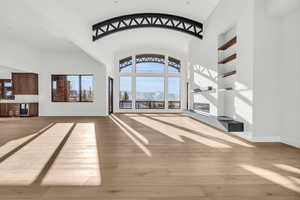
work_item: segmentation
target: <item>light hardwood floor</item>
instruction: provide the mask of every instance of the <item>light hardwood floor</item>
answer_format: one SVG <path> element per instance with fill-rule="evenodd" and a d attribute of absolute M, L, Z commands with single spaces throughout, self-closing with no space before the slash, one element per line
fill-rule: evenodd
<path fill-rule="evenodd" d="M 100 199 L 117 200 L 241 200 L 245 199 L 270 200 L 291 200 L 300 199 L 300 150 L 280 143 L 250 143 L 179 114 L 116 114 L 109 117 L 58 117 L 20 118 L 11 119 L 5 118 L 0 118 L 0 200 L 20 199 L 59 200 L 67 199 L 84 200 Z"/>

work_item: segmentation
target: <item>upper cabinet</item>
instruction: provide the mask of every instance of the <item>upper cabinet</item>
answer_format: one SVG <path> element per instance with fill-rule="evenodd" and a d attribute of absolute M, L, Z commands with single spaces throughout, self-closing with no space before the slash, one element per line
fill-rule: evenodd
<path fill-rule="evenodd" d="M 12 79 L 13 85 L 14 95 L 38 95 L 38 74 L 32 73 L 12 73 Z"/>

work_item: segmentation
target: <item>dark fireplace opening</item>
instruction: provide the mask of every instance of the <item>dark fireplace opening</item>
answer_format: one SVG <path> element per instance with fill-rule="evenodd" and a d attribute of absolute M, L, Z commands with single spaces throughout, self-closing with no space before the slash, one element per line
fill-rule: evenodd
<path fill-rule="evenodd" d="M 193 106 L 194 111 L 199 111 L 203 112 L 210 113 L 210 104 L 208 103 L 194 103 Z"/>

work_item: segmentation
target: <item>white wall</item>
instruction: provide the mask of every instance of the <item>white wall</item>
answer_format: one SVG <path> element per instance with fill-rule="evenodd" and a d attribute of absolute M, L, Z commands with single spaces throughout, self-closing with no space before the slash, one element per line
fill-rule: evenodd
<path fill-rule="evenodd" d="M 245 1 L 233 0 L 222 0 L 205 24 L 205 32 L 203 41 L 193 40 L 190 45 L 189 56 L 192 71 L 194 66 L 200 66 L 205 69 L 198 76 L 206 77 L 204 71 L 210 71 L 210 75 L 216 72 L 217 54 L 217 36 L 230 28 L 231 26 L 236 25 L 238 41 L 237 46 L 237 75 L 236 88 L 241 90 L 235 93 L 234 106 L 235 113 L 234 116 L 237 120 L 243 121 L 246 125 L 246 133 L 241 133 L 237 135 L 252 141 L 261 142 L 275 142 L 282 141 L 288 144 L 300 147 L 300 140 L 298 124 L 300 123 L 299 115 L 300 111 L 299 99 L 300 97 L 300 81 L 299 77 L 300 71 L 300 42 L 299 38 L 300 32 L 300 9 L 295 10 L 290 14 L 284 16 L 280 15 L 270 15 L 268 9 L 269 1 L 265 0 L 249 0 Z M 206 84 L 203 78 L 197 80 L 195 76 L 191 76 L 191 80 L 195 85 L 200 80 Z M 210 99 L 212 104 L 221 99 L 217 94 L 216 99 Z"/>
<path fill-rule="evenodd" d="M 82 52 L 78 52 L 64 53 L 59 54 L 55 52 L 51 53 L 45 53 L 41 55 L 41 64 L 39 72 L 39 108 L 40 116 L 102 116 L 107 114 L 107 84 L 106 71 L 105 66 L 101 65 L 97 62 Z M 79 103 L 63 102 L 65 103 L 55 102 L 51 102 L 51 74 L 93 74 L 94 102 L 92 103 L 87 103 L 85 102 Z"/>
<path fill-rule="evenodd" d="M 266 0 L 255 0 L 254 35 L 254 51 L 255 55 L 254 60 L 254 72 L 253 76 L 254 90 L 254 108 L 253 112 L 254 116 L 254 132 L 253 137 L 259 140 L 272 141 L 280 141 L 280 108 L 279 89 L 279 73 L 281 53 L 280 54 L 281 46 L 281 41 L 282 35 L 281 28 L 281 19 L 276 17 L 270 17 L 266 11 Z"/>
<path fill-rule="evenodd" d="M 1 38 L 0 53 L 0 66 L 2 66 L 12 68 L 29 72 L 33 72 L 36 71 L 39 65 L 39 51 L 36 49 L 27 45 L 24 43 L 16 42 L 7 38 Z"/>
<path fill-rule="evenodd" d="M 1 41 L 0 50 L 0 67 L 0 77 L 5 78 L 10 78 L 11 72 L 17 72 L 19 71 L 39 73 L 39 112 L 40 116 L 102 116 L 107 114 L 107 86 L 106 67 L 85 54 L 84 52 L 79 50 L 78 51 L 64 52 L 66 51 L 50 52 L 40 51 L 37 49 L 22 43 L 18 43 L 14 41 L 7 40 Z M 93 85 L 94 89 L 94 103 L 57 103 L 51 102 L 51 74 L 94 74 L 94 81 Z M 3 101 L 0 102 L 36 102 L 37 100 L 35 96 L 31 95 L 18 95 L 15 100 Z"/>
<path fill-rule="evenodd" d="M 246 138 L 252 137 L 252 133 L 253 119 L 252 115 L 253 97 L 253 63 L 254 49 L 253 45 L 254 37 L 253 27 L 254 13 L 254 4 L 253 0 L 246 0 L 242 1 L 238 0 L 223 0 L 204 24 L 204 37 L 203 41 L 195 39 L 190 43 L 189 56 L 191 75 L 191 79 L 192 87 L 199 87 L 212 86 L 217 89 L 216 76 L 217 76 L 218 58 L 218 54 L 217 50 L 218 46 L 218 36 L 236 25 L 237 37 L 238 35 L 237 52 L 238 56 L 237 63 L 237 72 L 235 86 L 239 91 L 234 93 L 234 104 L 225 106 L 232 106 L 235 114 L 232 117 L 245 123 L 246 132 L 241 135 Z M 218 111 L 219 97 L 217 93 L 206 94 L 200 96 L 210 103 L 213 115 L 218 115 Z"/>
<path fill-rule="evenodd" d="M 299 21 L 300 17 L 300 9 L 298 8 L 297 10 L 284 17 L 281 27 L 283 35 L 282 36 L 283 41 L 282 44 L 282 53 L 281 57 L 283 58 L 280 67 L 280 89 L 278 97 L 280 97 L 281 101 L 281 107 L 282 109 L 280 122 L 281 126 L 280 132 L 281 132 L 282 141 L 289 144 L 294 145 L 300 148 L 300 138 L 299 129 L 300 119 L 299 115 L 300 111 L 300 80 L 299 76 L 300 72 L 300 41 L 299 37 L 300 33 L 300 25 Z"/>
<path fill-rule="evenodd" d="M 39 65 L 39 52 L 34 48 L 23 43 L 18 42 L 11 40 L 7 38 L 1 38 L 1 42 L 0 49 L 0 79 L 11 79 L 12 72 L 35 72 Z M 15 95 L 15 100 L 3 100 L 5 99 L 0 100 L 1 103 L 21 103 L 34 102 L 38 102 L 38 95 Z"/>

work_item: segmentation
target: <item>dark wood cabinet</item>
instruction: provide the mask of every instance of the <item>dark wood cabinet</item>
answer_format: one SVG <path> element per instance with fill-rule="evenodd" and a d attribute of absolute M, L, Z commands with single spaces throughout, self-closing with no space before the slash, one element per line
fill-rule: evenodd
<path fill-rule="evenodd" d="M 0 103 L 0 116 L 3 117 L 17 117 L 21 116 L 20 113 L 21 104 L 24 104 L 22 103 Z M 28 105 L 28 114 L 26 115 L 21 115 L 24 116 L 32 117 L 34 116 L 38 116 L 38 103 L 23 103 Z"/>
<path fill-rule="evenodd" d="M 29 106 L 29 116 L 38 116 L 38 103 L 30 103 Z"/>
<path fill-rule="evenodd" d="M 0 116 L 3 117 L 8 116 L 7 105 L 6 103 L 1 103 L 0 106 Z"/>
<path fill-rule="evenodd" d="M 38 95 L 38 74 L 32 73 L 12 73 L 12 78 L 14 94 L 17 95 Z"/>

